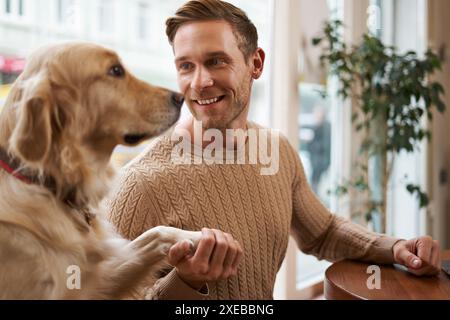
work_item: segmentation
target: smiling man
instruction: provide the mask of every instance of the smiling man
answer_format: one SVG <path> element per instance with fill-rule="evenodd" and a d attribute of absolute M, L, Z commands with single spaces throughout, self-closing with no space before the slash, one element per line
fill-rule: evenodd
<path fill-rule="evenodd" d="M 178 73 L 178 81 L 180 89 L 185 95 L 189 107 L 193 116 L 197 121 L 201 121 L 204 128 L 215 128 L 220 130 L 246 128 L 252 80 L 259 78 L 263 70 L 264 52 L 258 48 L 243 48 L 244 52 L 240 50 L 235 33 L 229 23 L 224 20 L 212 20 L 186 24 L 178 29 L 169 32 L 176 32 L 172 39 L 175 55 L 175 62 Z M 255 33 L 252 37 L 257 37 Z"/>
<path fill-rule="evenodd" d="M 353 259 L 382 264 L 399 263 L 407 266 L 411 272 L 420 275 L 434 275 L 439 271 L 440 257 L 438 244 L 428 236 L 407 241 L 373 233 L 329 212 L 318 200 L 308 184 L 297 152 L 284 137 L 268 147 L 277 148 L 279 156 L 279 170 L 270 175 L 260 175 L 261 163 L 222 164 L 193 161 L 191 165 L 174 163 L 172 156 L 176 142 L 167 135 L 156 140 L 148 150 L 126 167 L 111 204 L 111 219 L 123 235 L 133 239 L 144 230 L 162 224 L 190 230 L 203 229 L 204 236 L 195 254 L 191 255 L 189 246 L 184 243 L 172 247 L 168 258 L 174 268 L 143 294 L 150 299 L 271 299 L 277 273 L 285 256 L 289 235 L 293 235 L 300 250 L 327 260 Z M 236 138 L 229 132 L 240 131 L 259 134 L 263 128 L 247 120 L 253 81 L 257 80 L 263 72 L 265 53 L 257 44 L 258 38 L 256 28 L 243 11 L 226 2 L 215 0 L 201 0 L 187 2 L 167 23 L 167 34 L 174 53 L 179 87 L 192 114 L 190 118 L 178 124 L 175 130 L 189 137 L 195 136 L 195 128 L 200 123 L 200 131 L 205 134 L 211 130 L 223 133 L 224 141 Z M 251 156 L 251 139 L 243 146 L 225 144 L 226 155 L 244 155 L 245 160 Z M 211 141 L 197 141 L 191 142 L 192 160 L 199 155 L 205 160 L 203 150 Z M 268 146 L 258 143 L 257 149 Z"/>

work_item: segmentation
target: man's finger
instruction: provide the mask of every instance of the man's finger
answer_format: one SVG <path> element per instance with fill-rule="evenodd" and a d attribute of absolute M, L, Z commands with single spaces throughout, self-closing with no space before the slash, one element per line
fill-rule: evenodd
<path fill-rule="evenodd" d="M 233 238 L 230 234 L 224 234 L 227 239 L 229 246 L 229 250 L 228 248 L 227 254 L 223 263 L 223 268 L 225 273 L 225 277 L 232 273 L 232 266 L 235 258 L 238 252 L 238 248 Z"/>
<path fill-rule="evenodd" d="M 417 244 L 417 256 L 422 260 L 430 264 L 431 264 L 432 249 L 433 245 L 433 241 L 431 237 L 422 237 Z"/>
<path fill-rule="evenodd" d="M 431 276 L 436 274 L 436 272 L 435 268 L 431 265 L 425 262 L 422 262 L 422 267 L 418 269 L 413 269 L 409 268 L 408 271 L 413 274 L 417 276 Z"/>
<path fill-rule="evenodd" d="M 238 250 L 232 265 L 233 270 L 237 271 L 238 266 L 243 256 L 243 252 L 242 248 L 239 243 L 239 242 L 235 240 L 235 243 L 238 249 Z"/>
<path fill-rule="evenodd" d="M 187 258 L 192 252 L 191 253 L 192 248 L 192 244 L 189 240 L 185 240 L 176 244 L 170 248 L 168 255 L 168 260 L 171 265 L 176 266 L 182 259 Z"/>
<path fill-rule="evenodd" d="M 432 256 L 431 261 L 432 265 L 436 268 L 438 272 L 440 272 L 441 264 L 441 252 L 439 244 L 437 241 L 433 241 Z"/>
<path fill-rule="evenodd" d="M 223 232 L 217 230 L 213 230 L 215 237 L 216 241 L 213 254 L 212 255 L 210 263 L 210 272 L 217 276 L 221 274 L 223 270 L 223 266 L 224 262 L 229 246 L 228 241 Z"/>
<path fill-rule="evenodd" d="M 204 228 L 202 231 L 202 238 L 201 238 L 197 249 L 193 259 L 192 263 L 198 266 L 200 273 L 207 273 L 209 268 L 209 263 L 212 252 L 213 252 L 216 240 L 215 239 L 215 235 L 213 231 L 209 229 Z"/>
<path fill-rule="evenodd" d="M 410 252 L 405 248 L 404 250 L 403 248 L 399 254 L 399 258 L 402 264 L 403 264 L 409 268 L 416 269 L 416 270 L 421 268 L 422 267 L 422 263 L 421 259 L 412 253 Z"/>

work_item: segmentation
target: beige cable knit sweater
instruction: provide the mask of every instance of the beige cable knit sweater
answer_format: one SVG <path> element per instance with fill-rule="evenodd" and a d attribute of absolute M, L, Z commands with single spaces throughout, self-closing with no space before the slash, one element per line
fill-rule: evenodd
<path fill-rule="evenodd" d="M 110 219 L 125 238 L 133 239 L 148 229 L 160 225 L 167 225 L 189 230 L 199 230 L 203 227 L 214 228 L 230 233 L 240 242 L 245 252 L 237 276 L 215 283 L 208 283 L 209 293 L 202 293 L 192 289 L 181 280 L 174 269 L 147 291 L 146 298 L 163 299 L 272 299 L 275 279 L 285 255 L 290 234 L 294 237 L 300 249 L 319 258 L 334 261 L 342 259 L 358 259 L 378 263 L 393 263 L 392 248 L 397 239 L 371 233 L 361 227 L 330 213 L 320 202 L 310 189 L 298 155 L 285 138 L 280 137 L 279 160 L 279 172 L 271 176 L 260 175 L 261 164 L 211 164 L 198 164 L 194 165 L 174 164 L 171 160 L 172 149 L 177 144 L 167 135 L 157 139 L 147 150 L 125 168 L 109 203 Z M 190 156 L 194 158 L 202 155 L 194 152 Z M 249 128 L 261 128 L 250 123 Z M 248 142 L 245 151 L 248 160 Z"/>

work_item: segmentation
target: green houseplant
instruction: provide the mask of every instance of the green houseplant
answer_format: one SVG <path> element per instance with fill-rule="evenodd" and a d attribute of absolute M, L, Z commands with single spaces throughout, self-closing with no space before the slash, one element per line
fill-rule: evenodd
<path fill-rule="evenodd" d="M 351 192 L 358 194 L 360 205 L 352 214 L 363 217 L 377 225 L 376 231 L 385 233 L 386 199 L 388 183 L 396 156 L 401 152 L 413 153 L 424 139 L 431 139 L 431 133 L 423 124 L 423 117 L 427 117 L 430 122 L 433 117 L 433 107 L 442 113 L 446 108 L 441 98 L 444 93 L 443 86 L 437 82 L 430 81 L 430 76 L 436 71 L 441 69 L 442 59 L 430 50 L 421 58 L 413 51 L 401 54 L 393 47 L 384 45 L 381 40 L 370 34 L 365 34 L 360 45 L 348 47 L 341 36 L 343 25 L 341 21 L 326 22 L 322 37 L 312 39 L 315 46 L 321 45 L 323 49 L 321 57 L 322 64 L 329 66 L 330 73 L 338 78 L 339 86 L 338 96 L 351 100 L 354 107 L 352 122 L 357 132 L 361 134 L 360 158 L 353 168 L 352 178 L 341 185 L 334 191 L 338 196 Z M 418 198 L 420 208 L 425 207 L 430 203 L 427 195 L 418 185 L 406 184 L 407 190 Z"/>

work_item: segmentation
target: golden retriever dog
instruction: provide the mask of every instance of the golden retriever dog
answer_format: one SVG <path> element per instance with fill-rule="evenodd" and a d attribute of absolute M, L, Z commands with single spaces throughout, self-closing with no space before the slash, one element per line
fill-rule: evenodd
<path fill-rule="evenodd" d="M 139 81 L 125 69 L 116 53 L 96 45 L 84 43 L 65 43 L 40 49 L 31 56 L 24 71 L 13 86 L 0 118 L 0 299 L 112 299 L 129 298 L 139 287 L 151 275 L 158 270 L 171 246 L 180 241 L 188 241 L 193 250 L 202 234 L 166 227 L 159 227 L 149 230 L 131 242 L 119 237 L 102 215 L 101 203 L 115 174 L 109 159 L 117 144 L 135 145 L 168 129 L 178 120 L 183 99 L 181 95 Z"/>

